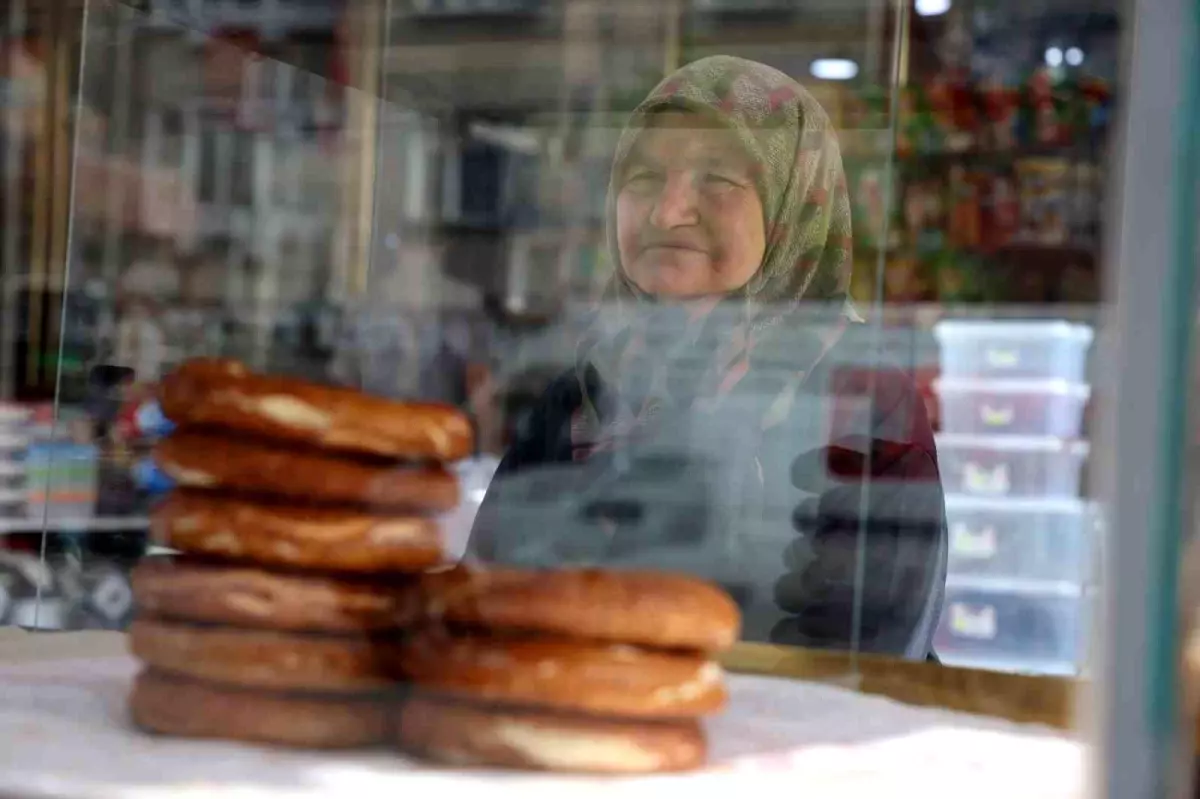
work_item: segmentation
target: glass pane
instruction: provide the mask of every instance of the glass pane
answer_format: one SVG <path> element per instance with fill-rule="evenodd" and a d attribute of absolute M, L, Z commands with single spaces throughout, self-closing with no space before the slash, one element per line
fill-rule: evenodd
<path fill-rule="evenodd" d="M 1099 568 L 1100 517 L 1086 467 L 1095 425 L 1089 423 L 1092 342 L 1099 322 L 1101 221 L 1107 175 L 1104 166 L 1117 74 L 1118 14 L 1108 7 L 1023 9 L 978 4 L 913 18 L 914 45 L 905 140 L 901 140 L 904 247 L 918 281 L 911 290 L 938 301 L 930 315 L 941 356 L 938 396 L 940 465 L 947 494 L 950 557 L 946 604 L 937 640 L 939 658 L 953 665 L 1075 675 L 1085 670 Z"/>
<path fill-rule="evenodd" d="M 23 496 L 13 509 L 33 533 L 19 564 L 30 572 L 42 562 L 37 626 L 53 629 L 125 629 L 133 616 L 130 569 L 145 554 L 163 551 L 148 542 L 149 510 L 171 485 L 151 457 L 154 446 L 170 428 L 157 403 L 158 380 L 185 360 L 212 355 L 237 359 L 267 371 L 324 379 L 337 339 L 337 313 L 327 299 L 346 292 L 349 259 L 334 246 L 344 225 L 343 196 L 349 186 L 343 156 L 362 135 L 344 130 L 345 85 L 330 79 L 342 57 L 329 7 L 260 19 L 259 3 L 241 10 L 204 4 L 139 10 L 121 2 L 89 2 L 86 16 L 63 13 L 62 47 L 82 76 L 77 87 L 65 82 L 57 99 L 77 121 L 73 136 L 60 142 L 63 156 L 44 176 L 59 192 L 47 206 L 50 222 L 45 269 L 61 286 L 48 302 L 35 303 L 50 339 L 16 346 L 17 358 L 50 352 L 37 386 L 25 379 L 15 390 L 18 399 L 46 397 L 25 437 Z M 21 604 L 13 622 L 34 625 Z"/>
<path fill-rule="evenodd" d="M 0 20 L 3 42 L 0 48 L 3 123 L 0 134 L 3 155 L 2 222 L 0 260 L 0 627 L 11 625 L 26 627 L 56 626 L 62 606 L 55 604 L 55 576 L 42 562 L 44 522 L 38 502 L 45 461 L 42 441 L 59 430 L 77 428 L 77 421 L 64 416 L 56 426 L 54 399 L 61 372 L 69 381 L 72 364 L 62 364 L 59 344 L 65 300 L 65 243 L 70 215 L 71 119 L 77 51 L 56 47 L 59 29 L 70 26 L 54 11 L 19 2 L 5 5 Z M 98 135 L 96 126 L 79 125 L 81 137 Z M 77 311 L 85 315 L 95 310 L 84 306 Z"/>
<path fill-rule="evenodd" d="M 904 322 L 884 327 L 883 272 L 894 230 L 897 49 L 901 17 L 886 2 L 818 9 L 788 4 L 408 3 L 392 3 L 381 116 L 371 302 L 406 304 L 402 317 L 418 339 L 417 392 L 469 407 L 478 425 L 481 454 L 462 468 L 472 485 L 489 486 L 473 532 L 465 520 L 452 530 L 451 551 L 470 560 L 531 566 L 598 565 L 688 572 L 718 582 L 742 607 L 744 641 L 876 652 L 922 660 L 931 652 L 946 559 L 930 422 L 917 383 L 936 373 L 937 349 L 929 333 Z M 753 208 L 740 221 L 662 222 L 650 210 L 654 169 L 628 177 L 629 157 L 614 158 L 632 114 L 658 86 L 661 96 L 648 120 L 656 152 L 635 155 L 655 162 L 692 147 L 726 154 L 733 175 L 677 169 L 715 209 L 745 202 Z M 633 252 L 689 247 L 725 255 L 745 273 L 702 272 L 645 259 L 646 275 L 634 275 Z M 679 67 L 711 57 L 708 69 L 676 97 L 664 79 Z M 875 478 L 891 472 L 907 501 L 896 503 L 875 492 Z M 746 223 L 761 237 L 752 255 L 737 225 Z M 633 215 L 625 235 L 617 229 L 622 200 Z M 902 607 L 895 622 L 880 620 L 890 602 Z M 890 583 L 904 587 L 879 596 L 873 587 Z M 669 122 L 672 107 L 690 112 Z"/>
<path fill-rule="evenodd" d="M 125 631 L 135 611 L 129 573 L 140 558 L 171 554 L 149 540 L 150 517 L 173 486 L 150 454 L 171 428 L 156 400 L 163 376 L 204 355 L 236 359 L 254 370 L 459 408 L 477 434 L 471 456 L 453 465 L 462 499 L 441 521 L 447 560 L 475 566 L 649 568 L 701 577 L 726 591 L 741 612 L 740 640 L 723 661 L 731 671 L 827 680 L 896 699 L 1072 728 L 1075 693 L 1103 731 L 1105 783 L 1118 796 L 1162 774 L 1156 758 L 1177 727 L 1175 589 L 1184 514 L 1187 404 L 1190 208 L 1183 0 L 1119 8 L 1108 0 L 862 0 L 852 3 L 769 0 L 362 0 L 192 0 L 6 5 L 0 210 L 0 626 Z M 348 507 L 323 497 L 319 474 L 312 494 L 285 500 L 308 512 L 395 514 L 385 499 Z M 261 512 L 286 504 L 278 487 L 227 491 Z"/>

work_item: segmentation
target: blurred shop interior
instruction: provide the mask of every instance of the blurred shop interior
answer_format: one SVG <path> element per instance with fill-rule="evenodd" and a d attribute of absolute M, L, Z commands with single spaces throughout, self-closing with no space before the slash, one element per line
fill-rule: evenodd
<path fill-rule="evenodd" d="M 1102 290 L 1100 257 L 1122 19 L 1113 0 L 919 0 L 902 15 L 889 3 L 767 0 L 160 0 L 41 3 L 6 0 L 3 27 L 3 202 L 0 352 L 0 624 L 60 628 L 122 628 L 133 612 L 127 569 L 147 548 L 146 511 L 168 484 L 147 457 L 150 445 L 170 427 L 153 402 L 155 381 L 183 359 L 203 355 L 235 356 L 260 369 L 356 385 L 387 396 L 432 398 L 468 409 L 479 431 L 479 457 L 467 465 L 474 497 L 542 389 L 573 362 L 575 337 L 609 274 L 602 218 L 610 157 L 625 115 L 668 70 L 702 56 L 724 52 L 768 63 L 796 77 L 817 96 L 839 130 L 853 205 L 855 300 L 890 358 L 912 372 L 935 422 L 950 528 L 950 578 L 937 647 L 942 662 L 1036 673 L 1076 674 L 1084 670 L 1101 535 L 1088 478 L 1089 358 Z"/>

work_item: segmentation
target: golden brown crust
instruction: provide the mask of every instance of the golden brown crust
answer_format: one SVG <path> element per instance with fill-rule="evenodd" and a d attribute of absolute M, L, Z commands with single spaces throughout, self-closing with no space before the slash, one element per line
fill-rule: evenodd
<path fill-rule="evenodd" d="M 381 696 L 304 696 L 266 693 L 209 684 L 153 670 L 144 670 L 135 678 L 129 700 L 130 715 L 135 725 L 149 732 L 180 737 L 232 740 L 303 748 L 326 749 L 371 746 L 386 740 L 391 700 Z"/>
<path fill-rule="evenodd" d="M 402 704 L 395 734 L 400 748 L 422 757 L 455 766 L 481 766 L 593 773 L 651 773 L 688 770 L 703 766 L 706 759 L 706 742 L 702 726 L 694 720 L 668 722 L 626 721 L 525 710 L 490 708 L 453 700 L 416 696 Z"/>
<path fill-rule="evenodd" d="M 414 633 L 389 656 L 395 672 L 430 690 L 469 699 L 635 718 L 677 719 L 712 714 L 725 707 L 726 691 L 720 667 L 700 656 L 644 650 L 625 645 L 588 643 L 580 640 L 488 637 L 480 634 L 457 634 L 429 627 Z"/>
<path fill-rule="evenodd" d="M 220 684 L 280 691 L 362 692 L 386 689 L 395 683 L 384 674 L 377 647 L 366 636 L 328 636 L 201 626 L 145 618 L 136 620 L 130 627 L 129 638 L 132 653 L 149 666 L 166 672 Z"/>
<path fill-rule="evenodd" d="M 175 490 L 151 513 L 151 531 L 156 543 L 188 553 L 282 567 L 360 573 L 415 572 L 440 562 L 442 557 L 440 526 L 435 519 L 415 516 L 391 517 L 344 509 L 305 507 L 296 508 L 253 502 L 199 491 Z"/>
<path fill-rule="evenodd" d="M 293 450 L 256 441 L 183 430 L 162 441 L 156 449 L 155 458 L 161 468 L 180 486 L 199 489 L 226 489 L 308 503 L 348 504 L 375 510 L 398 510 L 440 512 L 452 510 L 459 503 L 458 484 L 453 474 L 436 465 L 412 466 L 348 459 L 316 450 Z"/>
<path fill-rule="evenodd" d="M 390 401 L 347 388 L 325 386 L 293 378 L 254 374 L 236 360 L 198 359 L 185 364 L 162 381 L 160 396 L 164 413 L 177 424 L 216 427 L 330 449 L 409 459 L 455 461 L 470 455 L 473 445 L 473 432 L 468 419 L 454 408 L 437 404 Z"/>
<path fill-rule="evenodd" d="M 396 578 L 388 584 L 313 574 L 271 572 L 255 568 L 177 560 L 149 559 L 136 565 L 131 580 L 139 611 L 152 617 L 262 629 L 325 632 L 355 632 L 393 630 L 415 621 L 420 607 L 414 582 Z"/>
<path fill-rule="evenodd" d="M 527 570 L 462 567 L 421 577 L 428 615 L 450 622 L 497 629 L 527 630 L 658 647 L 718 651 L 729 648 L 740 636 L 740 613 L 734 601 L 719 587 L 690 576 L 646 571 L 605 571 L 593 569 Z"/>

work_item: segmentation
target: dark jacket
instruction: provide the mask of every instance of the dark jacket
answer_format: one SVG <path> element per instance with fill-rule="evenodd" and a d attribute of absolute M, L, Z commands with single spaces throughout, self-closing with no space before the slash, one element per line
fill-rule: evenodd
<path fill-rule="evenodd" d="M 566 563 L 646 566 L 697 573 L 722 583 L 742 605 L 746 639 L 827 648 L 860 650 L 923 660 L 930 656 L 944 588 L 947 550 L 943 498 L 933 437 L 922 399 L 909 376 L 895 368 L 851 369 L 829 356 L 805 382 L 805 398 L 794 406 L 786 423 L 758 439 L 739 433 L 722 438 L 722 430 L 738 424 L 712 421 L 683 429 L 678 446 L 579 459 L 572 442 L 572 421 L 583 396 L 573 371 L 553 381 L 523 425 L 501 464 L 478 515 L 467 554 L 478 561 L 549 567 Z M 700 436 L 717 442 L 706 451 L 686 445 Z"/>

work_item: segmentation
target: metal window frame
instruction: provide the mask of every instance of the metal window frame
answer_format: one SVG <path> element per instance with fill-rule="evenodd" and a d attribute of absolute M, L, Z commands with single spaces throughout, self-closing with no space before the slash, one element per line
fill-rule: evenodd
<path fill-rule="evenodd" d="M 1200 84 L 1197 44 L 1200 4 L 1197 0 L 1132 0 L 1126 4 L 1125 78 L 1121 94 L 1124 99 L 1113 161 L 1120 173 L 1110 212 L 1105 296 L 1110 298 L 1100 345 L 1104 360 L 1099 444 L 1093 461 L 1103 496 L 1110 504 L 1106 566 L 1096 648 L 1098 677 L 1083 705 L 1090 730 L 1092 795 L 1125 799 L 1172 796 L 1187 790 L 1192 759 L 1191 721 L 1180 714 L 1178 592 L 1182 544 L 1188 527 L 1184 474 L 1196 299 L 1195 222 L 1182 219 L 1181 208 L 1194 205 L 1196 108 L 1184 101 Z"/>

